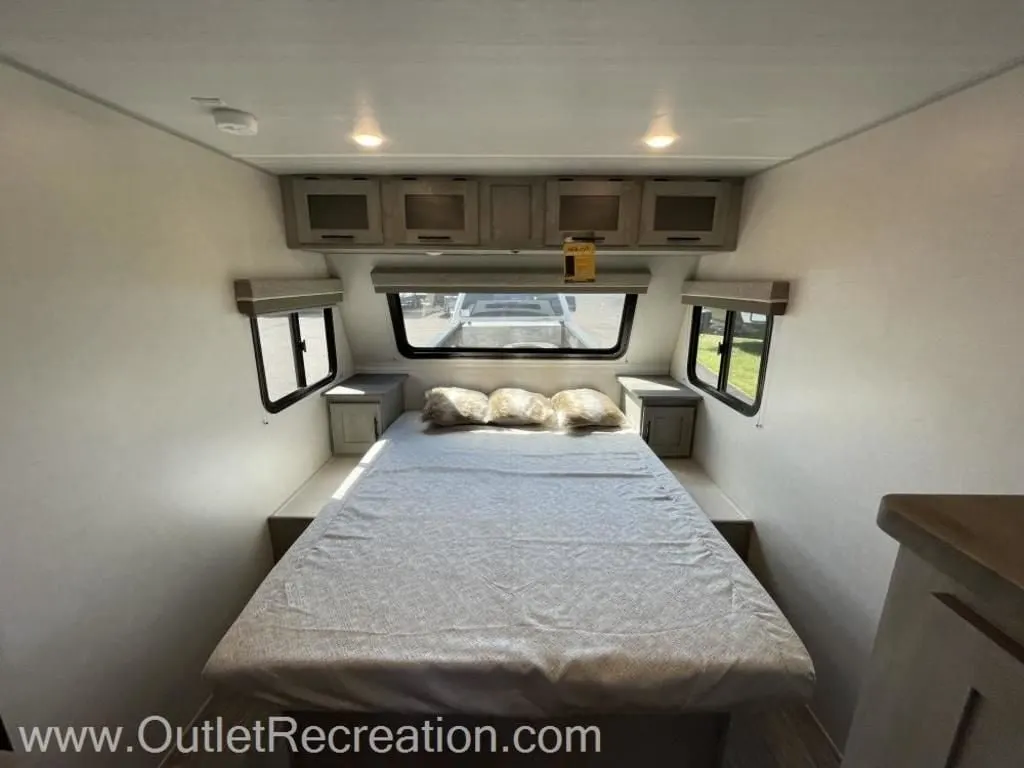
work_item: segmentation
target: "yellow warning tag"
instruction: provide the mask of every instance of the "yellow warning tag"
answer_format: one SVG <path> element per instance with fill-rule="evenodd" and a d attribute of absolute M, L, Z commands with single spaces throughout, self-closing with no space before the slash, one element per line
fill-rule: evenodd
<path fill-rule="evenodd" d="M 564 282 L 593 282 L 596 277 L 596 247 L 594 243 L 588 242 L 567 242 L 563 244 Z"/>

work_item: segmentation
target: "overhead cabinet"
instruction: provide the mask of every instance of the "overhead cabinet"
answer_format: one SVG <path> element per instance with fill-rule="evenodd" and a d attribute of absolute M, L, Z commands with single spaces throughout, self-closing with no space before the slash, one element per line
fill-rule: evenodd
<path fill-rule="evenodd" d="M 286 214 L 286 228 L 289 245 L 295 247 L 306 245 L 379 245 L 384 243 L 382 220 L 381 185 L 378 179 L 359 177 L 296 176 L 283 178 L 283 192 Z"/>
<path fill-rule="evenodd" d="M 639 208 L 639 187 L 635 181 L 616 179 L 583 179 L 564 177 L 547 182 L 546 245 L 557 246 L 571 238 L 592 238 L 598 245 L 615 246 L 627 246 L 635 241 Z"/>
<path fill-rule="evenodd" d="M 736 247 L 743 180 L 734 178 L 582 177 L 334 176 L 302 175 L 282 177 L 288 243 L 290 247 L 324 251 L 353 251 L 384 249 L 394 252 L 463 251 L 552 252 L 569 240 L 594 240 L 599 250 L 666 252 L 731 250 Z"/>
<path fill-rule="evenodd" d="M 527 178 L 506 178 L 484 179 L 480 181 L 480 223 L 482 244 L 488 248 L 517 249 L 542 247 L 544 239 L 544 201 L 545 189 L 543 179 Z"/>
<path fill-rule="evenodd" d="M 686 181 L 662 179 L 644 181 L 638 242 L 639 246 L 724 246 L 734 242 L 738 211 L 738 186 L 731 180 Z"/>
<path fill-rule="evenodd" d="M 388 182 L 389 215 L 388 222 L 392 241 L 398 245 L 473 245 L 479 244 L 478 181 L 461 178 L 401 177 Z"/>

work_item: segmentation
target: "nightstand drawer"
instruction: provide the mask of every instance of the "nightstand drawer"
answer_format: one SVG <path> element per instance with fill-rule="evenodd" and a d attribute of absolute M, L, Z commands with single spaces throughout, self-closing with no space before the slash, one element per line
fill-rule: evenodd
<path fill-rule="evenodd" d="M 365 451 L 378 439 L 380 431 L 380 406 L 376 403 L 343 403 L 329 405 L 332 440 L 335 453 L 348 453 Z"/>
<path fill-rule="evenodd" d="M 645 441 L 658 456 L 670 456 L 685 457 L 690 455 L 696 412 L 696 408 L 684 406 L 656 406 L 643 408 L 641 433 Z"/>

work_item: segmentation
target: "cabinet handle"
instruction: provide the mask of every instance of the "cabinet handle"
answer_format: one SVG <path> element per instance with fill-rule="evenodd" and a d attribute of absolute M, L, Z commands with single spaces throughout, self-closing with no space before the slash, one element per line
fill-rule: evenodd
<path fill-rule="evenodd" d="M 380 436 L 379 423 L 378 419 L 375 415 L 374 420 L 374 428 L 375 440 L 379 439 Z"/>
<path fill-rule="evenodd" d="M 650 425 L 650 421 L 645 421 L 642 432 L 642 438 L 645 442 L 649 442 Z"/>
<path fill-rule="evenodd" d="M 344 240 L 348 240 L 350 241 L 355 239 L 354 235 L 323 234 L 319 236 L 323 239 Z"/>
<path fill-rule="evenodd" d="M 449 242 L 452 240 L 451 236 L 431 236 L 419 235 L 417 239 L 421 242 L 434 242 L 438 243 L 443 242 Z"/>
<path fill-rule="evenodd" d="M 670 236 L 665 239 L 669 242 L 700 242 L 703 238 L 699 236 Z"/>

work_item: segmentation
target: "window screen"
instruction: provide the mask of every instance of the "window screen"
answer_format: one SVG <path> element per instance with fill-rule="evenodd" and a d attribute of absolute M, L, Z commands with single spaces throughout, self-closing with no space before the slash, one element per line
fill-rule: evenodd
<path fill-rule="evenodd" d="M 407 357 L 620 357 L 626 350 L 636 302 L 636 295 L 579 293 L 400 293 L 387 296 L 398 350 Z"/>
<path fill-rule="evenodd" d="M 300 400 L 331 382 L 337 374 L 336 352 L 334 338 L 332 309 L 302 311 L 277 315 L 263 315 L 252 318 L 252 329 L 261 397 L 264 406 L 270 413 L 276 413 Z"/>
<path fill-rule="evenodd" d="M 758 313 L 695 307 L 692 323 L 688 363 L 688 377 L 693 384 L 746 415 L 753 415 L 760 408 L 772 321 L 770 316 Z"/>

